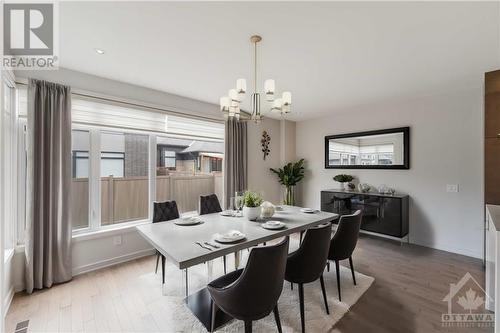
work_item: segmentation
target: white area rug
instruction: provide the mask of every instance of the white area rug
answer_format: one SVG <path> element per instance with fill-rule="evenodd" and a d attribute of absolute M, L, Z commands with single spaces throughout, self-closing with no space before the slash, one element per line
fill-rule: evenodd
<path fill-rule="evenodd" d="M 331 329 L 368 289 L 373 282 L 375 278 L 356 272 L 357 286 L 353 285 L 350 269 L 341 266 L 341 282 L 342 302 L 338 301 L 335 267 L 333 264 L 329 273 L 325 271 L 324 277 L 329 306 L 330 315 L 326 314 L 319 281 L 304 285 L 306 328 L 307 332 L 325 332 Z M 166 277 L 167 281 L 163 291 L 164 296 L 158 300 L 160 308 L 164 309 L 163 315 L 170 324 L 173 332 L 206 332 L 205 328 L 196 318 L 186 306 L 184 302 L 181 272 L 175 266 L 167 265 Z M 290 290 L 290 284 L 285 282 L 283 291 L 278 304 L 283 332 L 301 332 L 298 287 L 294 284 L 294 290 Z M 189 292 L 191 293 L 204 287 L 207 282 L 207 270 L 206 265 L 199 265 L 189 269 Z M 272 312 L 269 316 L 253 323 L 253 332 L 278 332 Z M 216 332 L 244 332 L 243 321 L 233 320 L 225 326 L 220 328 Z M 218 259 L 213 262 L 213 270 L 214 278 L 222 275 L 223 271 L 222 259 Z M 161 283 L 161 273 L 156 275 L 152 273 L 141 276 L 141 279 L 146 279 L 148 283 Z M 228 255 L 228 269 L 234 267 L 233 255 Z M 292 238 L 290 249 L 296 249 L 298 245 L 296 240 Z M 243 251 L 244 262 L 248 255 L 248 251 Z"/>

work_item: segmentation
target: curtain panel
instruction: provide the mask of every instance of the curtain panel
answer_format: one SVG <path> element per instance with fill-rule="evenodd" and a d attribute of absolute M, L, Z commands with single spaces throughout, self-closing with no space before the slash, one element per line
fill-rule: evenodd
<path fill-rule="evenodd" d="M 27 223 L 25 244 L 26 258 L 26 290 L 29 294 L 35 289 L 50 287 L 55 283 L 66 282 L 72 278 L 71 245 L 72 232 L 70 211 L 71 187 L 71 96 L 70 87 L 44 81 L 30 79 L 28 89 L 27 180 Z"/>
<path fill-rule="evenodd" d="M 225 144 L 224 167 L 224 200 L 226 208 L 230 207 L 230 201 L 236 191 L 243 191 L 247 189 L 247 174 L 248 170 L 247 159 L 247 126 L 246 122 L 242 122 L 233 118 L 229 118 L 225 123 Z"/>

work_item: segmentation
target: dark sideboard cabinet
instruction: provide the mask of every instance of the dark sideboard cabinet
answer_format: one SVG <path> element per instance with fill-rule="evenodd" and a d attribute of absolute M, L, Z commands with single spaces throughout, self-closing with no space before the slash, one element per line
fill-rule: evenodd
<path fill-rule="evenodd" d="M 409 199 L 408 195 L 400 194 L 382 194 L 369 192 L 365 193 L 354 191 L 332 190 L 325 190 L 321 192 L 321 210 L 342 215 L 350 214 L 359 209 L 363 211 L 363 216 L 361 228 L 362 230 L 398 238 L 402 238 L 407 236 L 409 227 Z"/>

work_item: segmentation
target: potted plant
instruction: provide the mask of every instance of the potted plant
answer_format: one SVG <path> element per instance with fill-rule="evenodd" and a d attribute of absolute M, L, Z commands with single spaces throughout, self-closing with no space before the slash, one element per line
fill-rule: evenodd
<path fill-rule="evenodd" d="M 284 204 L 289 205 L 295 205 L 294 188 L 300 180 L 301 181 L 304 177 L 304 159 L 300 159 L 300 160 L 294 163 L 288 163 L 282 168 L 275 169 L 271 168 L 270 170 L 277 175 L 281 184 L 285 186 Z"/>
<path fill-rule="evenodd" d="M 354 178 L 353 176 L 345 174 L 340 174 L 333 177 L 334 182 L 335 181 L 341 183 L 341 188 L 345 190 L 348 190 L 348 188 L 347 184 L 353 180 Z"/>
<path fill-rule="evenodd" d="M 260 194 L 254 192 L 248 191 L 244 192 L 243 201 L 244 205 L 243 210 L 243 216 L 244 216 L 249 220 L 255 220 L 259 217 L 261 213 L 261 209 L 260 205 L 262 204 L 263 200 L 263 199 Z"/>

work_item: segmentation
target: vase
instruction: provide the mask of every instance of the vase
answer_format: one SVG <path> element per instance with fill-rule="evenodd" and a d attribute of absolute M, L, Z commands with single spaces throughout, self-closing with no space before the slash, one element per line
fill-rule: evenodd
<path fill-rule="evenodd" d="M 347 191 L 351 190 L 349 188 L 349 182 L 343 182 L 342 185 L 343 189 L 345 190 L 343 191 Z"/>
<path fill-rule="evenodd" d="M 261 208 L 260 206 L 256 207 L 250 207 L 244 206 L 243 209 L 243 216 L 249 220 L 252 221 L 256 220 L 261 214 Z"/>
<path fill-rule="evenodd" d="M 287 205 L 294 206 L 295 204 L 294 190 L 294 186 L 287 186 L 285 187 L 284 200 L 284 204 Z"/>

